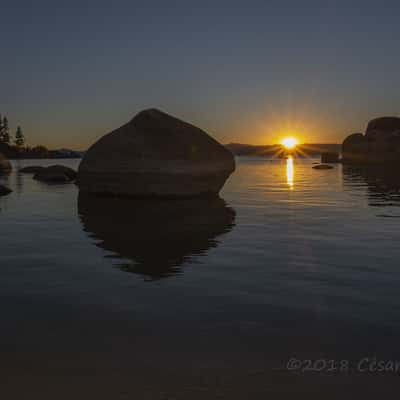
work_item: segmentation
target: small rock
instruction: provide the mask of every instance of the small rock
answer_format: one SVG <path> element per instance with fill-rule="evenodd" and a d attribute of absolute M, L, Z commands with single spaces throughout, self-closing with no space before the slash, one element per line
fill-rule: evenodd
<path fill-rule="evenodd" d="M 33 179 L 44 182 L 49 183 L 66 183 L 71 182 L 71 181 L 66 174 L 49 171 L 44 170 L 34 175 Z"/>
<path fill-rule="evenodd" d="M 320 165 L 316 165 L 311 168 L 321 170 L 333 169 L 333 166 L 332 166 L 325 164 L 318 164 Z"/>
<path fill-rule="evenodd" d="M 0 185 L 0 196 L 4 196 L 9 194 L 13 191 L 7 187 L 6 187 L 2 185 Z"/>
<path fill-rule="evenodd" d="M 72 169 L 68 167 L 60 165 L 55 165 L 40 169 L 34 176 L 33 179 L 45 182 L 52 183 L 66 183 L 74 181 L 76 178 L 76 172 Z"/>
<path fill-rule="evenodd" d="M 40 172 L 44 170 L 45 168 L 46 167 L 38 166 L 26 166 L 28 167 L 21 168 L 19 171 L 20 173 L 35 174 Z"/>
<path fill-rule="evenodd" d="M 53 165 L 48 167 L 42 172 L 51 173 L 49 172 L 54 173 L 63 174 L 67 176 L 70 181 L 74 181 L 75 180 L 77 176 L 77 172 L 74 170 L 68 167 L 61 165 Z"/>

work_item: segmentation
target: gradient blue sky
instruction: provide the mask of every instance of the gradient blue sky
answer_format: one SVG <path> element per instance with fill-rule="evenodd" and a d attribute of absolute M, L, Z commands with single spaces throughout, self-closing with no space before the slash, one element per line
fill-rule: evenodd
<path fill-rule="evenodd" d="M 143 108 L 157 107 L 202 127 L 224 143 L 233 141 L 259 144 L 276 142 L 287 133 L 298 134 L 304 142 L 341 142 L 347 134 L 364 129 L 369 119 L 382 115 L 398 115 L 400 100 L 400 3 L 393 1 L 342 2 L 338 1 L 188 1 L 65 1 L 1 1 L 1 36 L 0 112 L 7 114 L 13 129 L 21 123 L 30 144 L 42 143 L 51 147 L 68 147 L 84 149 L 104 133 L 123 124 Z"/>

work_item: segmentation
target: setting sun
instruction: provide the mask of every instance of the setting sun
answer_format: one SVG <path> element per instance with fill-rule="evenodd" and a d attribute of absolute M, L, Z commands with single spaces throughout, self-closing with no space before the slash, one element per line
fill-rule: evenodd
<path fill-rule="evenodd" d="M 291 149 L 295 148 L 298 144 L 298 140 L 294 137 L 285 137 L 281 142 L 282 145 L 287 149 Z"/>

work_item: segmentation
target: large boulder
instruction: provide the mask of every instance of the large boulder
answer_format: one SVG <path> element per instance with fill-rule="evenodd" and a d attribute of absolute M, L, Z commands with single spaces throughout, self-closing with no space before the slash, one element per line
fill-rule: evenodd
<path fill-rule="evenodd" d="M 365 137 L 369 140 L 376 140 L 391 139 L 395 138 L 400 137 L 400 118 L 396 117 L 380 117 L 382 118 L 377 118 L 370 121 L 367 127 Z"/>
<path fill-rule="evenodd" d="M 349 150 L 356 149 L 358 149 L 357 148 L 362 150 L 362 147 L 366 141 L 364 136 L 363 133 L 355 133 L 350 135 L 344 140 L 343 144 L 343 148 L 345 148 Z"/>
<path fill-rule="evenodd" d="M 8 173 L 12 170 L 12 166 L 10 162 L 4 155 L 0 153 L 0 173 Z"/>
<path fill-rule="evenodd" d="M 128 123 L 101 138 L 87 151 L 80 165 L 78 173 L 78 184 L 81 192 L 108 194 L 120 196 L 190 197 L 201 195 L 216 195 L 235 168 L 234 156 L 223 146 L 201 129 L 155 109 L 149 109 L 139 113 Z"/>
<path fill-rule="evenodd" d="M 359 133 L 351 135 L 344 140 L 342 147 L 342 159 L 344 163 L 365 164 L 378 164 L 400 162 L 400 118 L 394 117 L 381 117 L 373 120 L 369 122 L 365 135 Z"/>
<path fill-rule="evenodd" d="M 342 161 L 346 163 L 355 162 L 355 163 L 360 162 L 360 163 L 365 162 L 367 155 L 368 149 L 368 145 L 367 141 L 365 137 L 362 133 L 355 133 L 348 136 L 344 141 L 342 145 Z"/>

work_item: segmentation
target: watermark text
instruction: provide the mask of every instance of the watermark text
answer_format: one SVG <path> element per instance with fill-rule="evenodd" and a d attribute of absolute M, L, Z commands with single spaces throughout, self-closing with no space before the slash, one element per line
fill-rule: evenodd
<path fill-rule="evenodd" d="M 311 372 L 328 372 L 335 373 L 340 372 L 345 373 L 353 371 L 361 373 L 396 373 L 400 374 L 400 361 L 392 360 L 385 360 L 374 357 L 365 357 L 355 361 L 343 359 L 339 360 L 329 359 L 314 359 L 316 360 L 306 359 L 290 358 L 286 364 L 286 368 L 288 371 Z"/>

